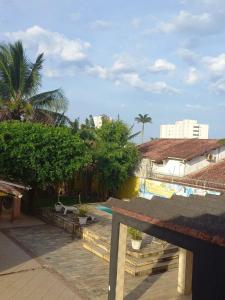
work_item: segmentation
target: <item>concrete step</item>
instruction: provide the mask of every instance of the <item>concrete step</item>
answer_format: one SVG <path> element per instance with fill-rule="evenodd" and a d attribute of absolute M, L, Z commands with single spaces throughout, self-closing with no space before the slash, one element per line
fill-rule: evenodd
<path fill-rule="evenodd" d="M 178 247 L 175 246 L 170 244 L 167 244 L 163 246 L 158 243 L 154 243 L 154 242 L 148 245 L 144 245 L 144 246 L 140 251 L 136 251 L 131 248 L 129 239 L 128 238 L 127 245 L 127 254 L 132 257 L 139 259 L 150 257 L 151 258 L 161 256 L 164 254 L 173 254 L 178 253 Z M 94 243 L 95 244 L 99 247 L 108 252 L 110 252 L 110 241 L 104 237 L 100 236 L 91 230 L 86 229 L 83 233 L 83 240 Z"/>
<path fill-rule="evenodd" d="M 83 233 L 83 240 L 86 241 L 91 242 L 95 244 L 99 247 L 108 252 L 110 252 L 110 246 L 109 242 L 104 239 L 97 238 L 97 239 L 92 235 L 87 233 Z"/>
<path fill-rule="evenodd" d="M 125 270 L 132 275 L 137 276 L 149 274 L 154 274 L 164 272 L 171 269 L 177 268 L 178 264 L 178 255 L 176 254 L 170 255 L 172 254 L 164 254 L 161 256 L 156 257 L 152 258 L 151 257 L 137 258 L 131 256 L 127 254 L 126 257 L 126 263 Z M 84 240 L 83 245 L 83 247 L 96 255 L 109 262 L 110 258 L 110 256 L 109 251 L 106 250 L 91 241 Z"/>
<path fill-rule="evenodd" d="M 158 256 L 152 257 L 140 258 L 135 258 L 129 255 L 126 255 L 126 261 L 132 265 L 139 267 L 146 266 L 146 265 L 148 266 L 156 263 L 163 262 L 161 263 L 165 262 L 166 263 L 171 261 L 174 260 L 178 261 L 178 253 L 174 253 L 176 254 L 163 254 Z"/>

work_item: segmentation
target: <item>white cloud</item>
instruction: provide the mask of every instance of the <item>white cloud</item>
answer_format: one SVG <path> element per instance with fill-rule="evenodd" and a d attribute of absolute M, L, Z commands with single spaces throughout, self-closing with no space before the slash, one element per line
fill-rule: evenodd
<path fill-rule="evenodd" d="M 127 84 L 137 89 L 139 89 L 148 92 L 159 94 L 165 93 L 166 94 L 178 94 L 179 92 L 179 90 L 171 86 L 167 85 L 168 84 L 162 81 L 154 82 L 147 82 L 141 79 L 139 75 L 136 73 L 128 73 L 126 74 L 122 74 L 120 77 L 120 83 L 122 80 L 122 82 Z"/>
<path fill-rule="evenodd" d="M 222 78 L 218 80 L 210 85 L 209 89 L 213 92 L 217 94 L 224 94 L 225 92 L 225 78 Z"/>
<path fill-rule="evenodd" d="M 63 35 L 57 32 L 50 31 L 38 26 L 33 26 L 24 31 L 10 32 L 6 33 L 6 36 L 11 40 L 23 40 L 25 47 L 36 49 L 37 53 L 43 53 L 47 56 L 53 55 L 57 56 L 63 60 L 68 61 L 81 61 L 86 59 L 86 55 L 85 50 L 91 46 L 88 42 L 84 42 L 78 39 L 68 39 Z"/>
<path fill-rule="evenodd" d="M 205 64 L 205 65 L 212 75 L 220 76 L 221 74 L 222 76 L 225 71 L 225 53 L 223 53 L 219 55 L 214 57 L 211 56 L 205 57 L 202 59 L 203 64 Z"/>
<path fill-rule="evenodd" d="M 157 26 L 158 31 L 161 31 L 165 33 L 174 32 L 174 31 L 187 33 L 198 34 L 211 34 L 217 32 L 221 30 L 221 24 L 222 16 L 216 16 L 211 14 L 207 12 L 201 14 L 195 15 L 190 13 L 190 12 L 182 10 L 183 11 L 180 11 L 178 15 L 174 17 L 168 22 L 162 22 Z"/>
<path fill-rule="evenodd" d="M 199 73 L 198 72 L 196 68 L 192 67 L 188 69 L 190 70 L 189 71 L 187 76 L 185 80 L 185 84 L 186 83 L 190 85 L 196 84 L 200 79 Z"/>
<path fill-rule="evenodd" d="M 96 75 L 100 78 L 103 79 L 107 79 L 109 75 L 109 73 L 106 68 L 103 67 L 99 65 L 95 65 L 93 66 L 87 67 L 86 71 L 87 73 L 92 75 Z"/>
<path fill-rule="evenodd" d="M 173 64 L 164 59 L 157 59 L 149 68 L 150 71 L 158 73 L 156 72 L 169 72 L 174 71 L 176 70 L 176 66 Z"/>
<path fill-rule="evenodd" d="M 135 60 L 131 57 L 127 55 L 120 55 L 122 56 L 118 56 L 115 61 L 111 68 L 111 71 L 114 73 L 125 73 L 134 71 L 137 67 L 137 64 Z"/>
<path fill-rule="evenodd" d="M 91 29 L 96 30 L 100 30 L 98 29 L 102 30 L 107 29 L 111 27 L 111 23 L 107 21 L 103 20 L 97 20 L 92 23 L 91 24 Z"/>

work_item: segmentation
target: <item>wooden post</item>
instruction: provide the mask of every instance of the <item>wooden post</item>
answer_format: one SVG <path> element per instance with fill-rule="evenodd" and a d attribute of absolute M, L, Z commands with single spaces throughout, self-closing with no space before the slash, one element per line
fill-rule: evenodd
<path fill-rule="evenodd" d="M 117 216 L 113 214 L 112 223 L 111 245 L 110 256 L 110 260 L 109 283 L 109 287 L 108 300 L 122 300 L 124 291 L 124 282 L 125 262 L 126 248 L 127 226 L 122 224 L 117 220 Z"/>
<path fill-rule="evenodd" d="M 21 209 L 21 197 L 14 197 L 13 200 L 13 204 L 11 218 L 12 223 L 14 220 L 19 218 L 20 217 Z"/>
<path fill-rule="evenodd" d="M 117 272 L 116 292 L 116 300 L 123 300 L 124 290 L 124 283 L 125 267 L 126 253 L 127 233 L 127 226 L 121 223 L 120 223 L 119 242 L 118 253 Z"/>
<path fill-rule="evenodd" d="M 0 201 L 0 217 L 2 213 L 2 206 L 3 208 L 2 200 L 1 198 Z"/>
<path fill-rule="evenodd" d="M 191 294 L 192 290 L 192 282 L 193 262 L 193 253 L 189 251 L 182 248 L 180 248 L 179 253 L 179 260 L 178 279 L 178 285 L 177 290 L 179 294 L 183 295 L 187 295 Z"/>

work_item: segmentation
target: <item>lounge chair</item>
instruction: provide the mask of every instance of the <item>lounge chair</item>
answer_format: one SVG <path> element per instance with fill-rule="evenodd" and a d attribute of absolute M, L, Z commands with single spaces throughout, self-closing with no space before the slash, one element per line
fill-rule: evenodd
<path fill-rule="evenodd" d="M 56 212 L 60 212 L 63 211 L 63 214 L 66 215 L 68 211 L 73 212 L 78 211 L 77 207 L 75 205 L 69 206 L 65 205 L 61 202 L 60 201 L 56 203 L 55 206 L 55 210 Z"/>

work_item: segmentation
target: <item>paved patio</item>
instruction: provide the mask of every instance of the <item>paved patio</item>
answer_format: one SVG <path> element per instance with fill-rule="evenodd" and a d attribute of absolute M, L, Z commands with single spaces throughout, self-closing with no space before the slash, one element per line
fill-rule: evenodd
<path fill-rule="evenodd" d="M 20 218 L 15 220 L 12 222 L 11 221 L 11 216 L 10 212 L 4 212 L 0 217 L 0 230 L 5 228 L 9 228 L 22 227 L 29 226 L 40 225 L 45 224 L 42 220 L 25 215 L 23 215 L 22 213 Z"/>
<path fill-rule="evenodd" d="M 69 286 L 75 289 L 83 299 L 97 300 L 95 299 L 103 300 L 107 299 L 108 275 L 108 264 L 99 258 L 89 252 L 84 250 L 81 240 L 72 240 L 71 235 L 56 227 L 45 224 L 32 226 L 13 228 L 9 228 L 4 231 L 7 236 L 18 245 L 23 248 L 28 250 L 34 257 L 38 257 L 39 260 L 45 267 L 53 270 L 63 277 Z M 141 277 L 137 278 L 127 274 L 125 280 L 125 300 L 134 300 L 138 299 L 145 300 L 191 300 L 191 297 L 179 297 L 176 292 L 177 278 L 177 270 L 157 275 Z M 47 272 L 46 268 L 38 272 Z M 0 286 L 0 295 L 1 293 L 1 284 Z"/>
<path fill-rule="evenodd" d="M 40 264 L 37 260 L 31 258 L 27 253 L 11 240 L 5 236 L 1 231 L 0 234 L 0 298 L 6 300 L 23 300 L 27 299 L 38 300 L 53 300 L 57 299 L 64 300 L 82 300 L 73 289 L 69 287 L 65 281 L 52 271 L 47 269 L 44 265 Z"/>

